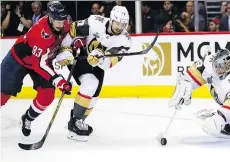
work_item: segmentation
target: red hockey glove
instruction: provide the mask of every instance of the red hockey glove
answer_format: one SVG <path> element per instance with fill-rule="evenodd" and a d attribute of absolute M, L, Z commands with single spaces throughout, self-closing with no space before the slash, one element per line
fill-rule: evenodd
<path fill-rule="evenodd" d="M 52 82 L 55 87 L 59 88 L 59 90 L 63 92 L 64 90 L 65 94 L 70 95 L 71 93 L 72 88 L 72 84 L 66 81 L 62 75 L 57 75 L 53 77 L 53 81 Z"/>
<path fill-rule="evenodd" d="M 65 94 L 70 95 L 71 93 L 72 88 L 72 84 L 63 79 L 59 81 L 57 85 L 57 88 L 59 88 L 59 90 L 63 92 L 64 90 Z"/>

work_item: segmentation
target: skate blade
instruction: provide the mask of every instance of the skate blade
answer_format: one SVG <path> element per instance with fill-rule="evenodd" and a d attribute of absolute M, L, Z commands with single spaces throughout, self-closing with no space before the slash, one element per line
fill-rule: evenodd
<path fill-rule="evenodd" d="M 67 136 L 69 139 L 82 142 L 87 142 L 88 140 L 88 136 L 80 136 L 72 132 L 69 132 L 69 134 Z"/>

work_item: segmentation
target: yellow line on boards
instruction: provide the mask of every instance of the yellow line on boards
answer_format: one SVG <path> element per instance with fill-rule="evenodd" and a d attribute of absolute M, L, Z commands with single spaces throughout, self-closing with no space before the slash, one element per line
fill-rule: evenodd
<path fill-rule="evenodd" d="M 143 86 L 103 86 L 102 89 L 100 96 L 102 98 L 113 98 L 128 97 L 149 98 L 169 98 L 172 96 L 175 86 L 169 85 L 147 85 Z M 36 92 L 32 87 L 28 87 L 24 86 L 21 91 L 16 98 L 33 98 L 36 96 Z M 211 96 L 210 94 L 207 86 L 204 86 L 195 90 L 193 93 L 193 97 L 196 98 L 210 98 Z M 67 95 L 64 97 L 69 98 L 74 98 L 78 91 L 79 86 L 74 86 L 71 95 Z M 55 97 L 60 97 L 61 93 L 58 89 L 56 92 Z"/>

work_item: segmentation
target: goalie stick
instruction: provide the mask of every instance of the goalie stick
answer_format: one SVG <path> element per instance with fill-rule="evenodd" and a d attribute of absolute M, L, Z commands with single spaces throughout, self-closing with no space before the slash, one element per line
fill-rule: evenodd
<path fill-rule="evenodd" d="M 137 52 L 123 53 L 117 54 L 113 54 L 101 56 L 98 56 L 98 58 L 107 57 L 112 57 L 125 56 L 129 56 L 140 55 L 147 54 L 149 51 L 155 44 L 157 40 L 159 35 L 159 31 L 158 31 L 154 39 L 148 48 L 144 49 L 144 50 Z M 77 58 L 82 59 L 87 59 L 88 56 L 80 56 Z"/>
<path fill-rule="evenodd" d="M 43 137 L 39 142 L 32 144 L 26 144 L 18 143 L 18 145 L 21 149 L 28 150 L 34 150 L 38 149 L 42 147 L 47 137 L 51 127 L 52 127 L 54 121 L 60 107 L 62 103 L 65 93 L 66 92 L 62 92 L 61 96 L 59 100 L 56 108 L 51 120 L 50 121 L 50 122 Z M 77 61 L 76 59 L 75 59 L 73 64 L 71 70 L 67 79 L 68 82 L 70 82 L 71 77 L 75 66 Z"/>

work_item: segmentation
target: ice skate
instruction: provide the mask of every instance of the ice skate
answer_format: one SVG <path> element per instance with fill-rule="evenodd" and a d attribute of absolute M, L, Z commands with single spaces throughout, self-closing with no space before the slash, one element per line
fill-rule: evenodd
<path fill-rule="evenodd" d="M 24 114 L 21 118 L 20 123 L 21 131 L 22 129 L 22 134 L 25 136 L 29 136 L 31 132 L 31 128 L 30 130 L 31 124 L 31 120 L 30 122 L 27 118 L 26 120 L 26 115 Z"/>
<path fill-rule="evenodd" d="M 68 137 L 70 139 L 84 142 L 88 141 L 88 137 L 92 132 L 93 131 L 92 127 L 86 124 L 85 123 L 82 119 L 77 119 L 74 117 L 72 117 L 68 123 L 68 128 L 69 132 Z"/>

